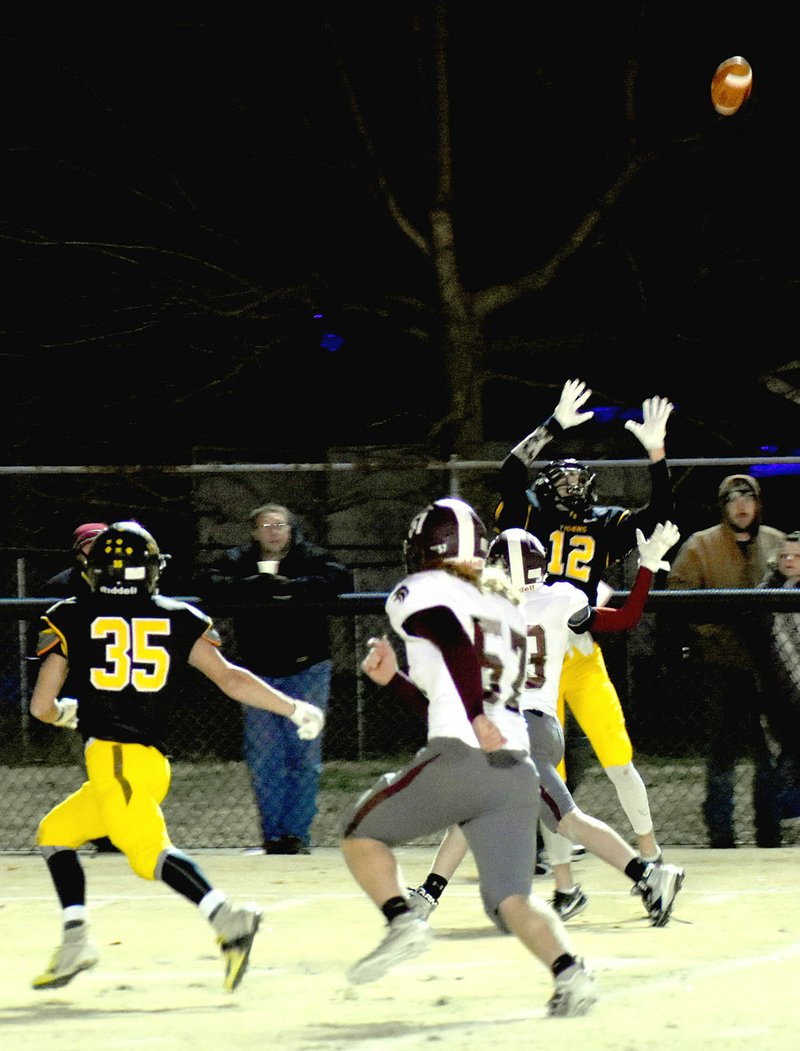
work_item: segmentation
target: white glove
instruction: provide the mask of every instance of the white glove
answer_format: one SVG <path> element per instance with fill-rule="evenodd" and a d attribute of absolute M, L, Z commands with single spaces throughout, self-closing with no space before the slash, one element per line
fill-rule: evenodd
<path fill-rule="evenodd" d="M 72 730 L 77 730 L 78 724 L 78 701 L 73 698 L 61 698 L 54 701 L 59 714 L 52 725 Z"/>
<path fill-rule="evenodd" d="M 635 435 L 648 453 L 664 446 L 667 421 L 674 407 L 672 403 L 666 398 L 656 396 L 644 401 L 642 406 L 643 416 L 643 423 L 632 420 L 626 421 L 625 428 Z"/>
<path fill-rule="evenodd" d="M 563 429 L 571 428 L 587 421 L 593 417 L 594 411 L 578 412 L 582 405 L 588 400 L 592 393 L 591 389 L 587 389 L 585 383 L 579 380 L 567 380 L 564 385 L 558 404 L 553 414 L 553 418 L 558 422 Z"/>
<path fill-rule="evenodd" d="M 320 734 L 325 722 L 325 714 L 319 707 L 304 701 L 294 699 L 295 711 L 287 717 L 298 727 L 297 734 L 301 740 L 313 740 Z"/>
<path fill-rule="evenodd" d="M 637 528 L 636 535 L 640 566 L 650 570 L 655 573 L 662 569 L 670 570 L 670 562 L 662 561 L 663 557 L 680 539 L 679 529 L 671 521 L 656 526 L 651 537 L 646 540 L 641 530 Z"/>

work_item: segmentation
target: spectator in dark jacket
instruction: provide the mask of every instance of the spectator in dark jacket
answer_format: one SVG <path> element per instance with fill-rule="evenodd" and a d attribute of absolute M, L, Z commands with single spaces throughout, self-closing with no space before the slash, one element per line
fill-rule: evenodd
<path fill-rule="evenodd" d="M 265 503 L 250 512 L 251 543 L 247 546 L 229 549 L 216 564 L 198 577 L 198 593 L 207 601 L 242 605 L 232 616 L 238 658 L 269 685 L 301 697 L 328 712 L 332 667 L 327 610 L 307 605 L 353 591 L 352 573 L 322 548 L 306 541 L 290 510 L 281 504 Z M 243 748 L 259 812 L 264 849 L 267 854 L 308 854 L 311 823 L 316 813 L 322 761 L 322 734 L 313 741 L 301 741 L 293 730 L 286 733 L 286 720 L 267 711 L 247 709 L 244 714 Z"/>

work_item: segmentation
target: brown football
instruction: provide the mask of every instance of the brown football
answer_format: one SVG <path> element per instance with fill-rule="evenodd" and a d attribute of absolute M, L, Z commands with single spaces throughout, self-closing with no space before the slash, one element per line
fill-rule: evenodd
<path fill-rule="evenodd" d="M 711 98 L 715 111 L 724 116 L 730 116 L 737 112 L 750 95 L 752 87 L 752 70 L 748 61 L 740 56 L 734 56 L 723 61 L 716 69 L 711 82 Z"/>

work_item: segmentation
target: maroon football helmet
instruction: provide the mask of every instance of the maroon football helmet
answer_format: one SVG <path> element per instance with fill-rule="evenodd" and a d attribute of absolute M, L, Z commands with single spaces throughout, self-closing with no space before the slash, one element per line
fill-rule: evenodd
<path fill-rule="evenodd" d="M 464 501 L 457 498 L 443 498 L 437 500 L 415 516 L 411 523 L 403 549 L 407 572 L 412 573 L 435 567 L 447 562 L 464 563 L 482 570 L 485 563 L 487 548 L 487 539 L 485 526 L 473 508 Z"/>

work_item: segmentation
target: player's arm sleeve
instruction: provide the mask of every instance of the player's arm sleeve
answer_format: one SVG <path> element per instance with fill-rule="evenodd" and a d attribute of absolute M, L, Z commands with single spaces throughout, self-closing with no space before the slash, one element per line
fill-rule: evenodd
<path fill-rule="evenodd" d="M 66 658 L 67 654 L 67 647 L 65 637 L 47 615 L 42 615 L 36 648 L 36 656 L 41 658 L 52 652 L 57 652 Z"/>
<path fill-rule="evenodd" d="M 588 621 L 587 628 L 579 629 L 573 627 L 573 631 L 590 630 L 594 633 L 613 633 L 629 630 L 639 622 L 652 584 L 653 574 L 651 570 L 640 566 L 634 585 L 621 608 L 603 607 L 592 607 Z"/>
<path fill-rule="evenodd" d="M 203 639 L 212 645 L 217 648 L 221 648 L 221 638 L 213 622 L 209 619 L 204 625 L 201 625 L 198 637 Z"/>
<path fill-rule="evenodd" d="M 408 707 L 424 720 L 427 718 L 428 700 L 426 696 L 403 671 L 399 670 L 383 689 L 388 690 L 395 698 Z"/>
<path fill-rule="evenodd" d="M 555 437 L 563 434 L 563 428 L 552 415 L 512 448 L 509 455 L 513 455 L 520 460 L 527 470 L 531 467 L 544 447 Z"/>
<path fill-rule="evenodd" d="M 646 506 L 632 513 L 626 521 L 626 529 L 630 527 L 632 539 L 631 550 L 635 545 L 635 530 L 640 528 L 646 536 L 650 536 L 658 522 L 675 521 L 673 493 L 671 479 L 666 458 L 648 464 L 648 471 L 650 476 L 651 492 L 650 500 Z"/>
<path fill-rule="evenodd" d="M 659 522 L 674 521 L 674 505 L 671 480 L 666 458 L 647 465 L 651 481 L 651 497 L 647 505 L 637 510 L 622 508 L 613 508 L 605 523 L 605 535 L 609 553 L 609 564 L 624 559 L 637 545 L 636 530 L 640 529 L 646 536 L 650 536 Z"/>
<path fill-rule="evenodd" d="M 522 461 L 512 451 L 503 462 L 498 477 L 498 489 L 500 498 L 494 512 L 495 527 L 498 531 L 515 526 L 525 527 L 529 507 L 527 492 L 529 481 L 529 471 Z"/>
<path fill-rule="evenodd" d="M 406 634 L 427 639 L 440 650 L 449 673 L 470 720 L 483 713 L 483 689 L 480 665 L 473 645 L 454 613 L 448 607 L 438 606 L 412 613 L 403 624 Z"/>

